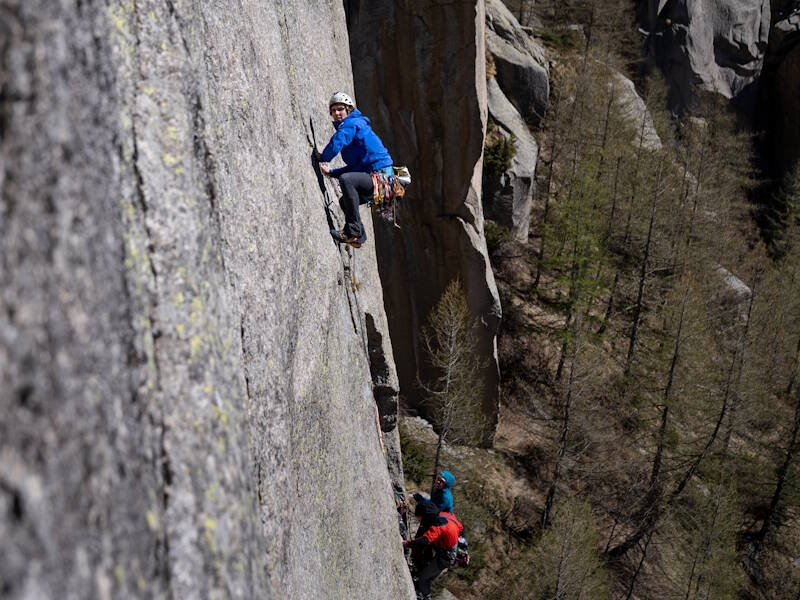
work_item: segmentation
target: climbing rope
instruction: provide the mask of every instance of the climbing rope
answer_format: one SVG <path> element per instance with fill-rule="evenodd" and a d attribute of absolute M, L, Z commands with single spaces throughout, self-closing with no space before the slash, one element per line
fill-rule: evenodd
<path fill-rule="evenodd" d="M 365 358 L 369 367 L 371 363 L 369 353 L 364 316 L 358 296 L 358 285 L 356 279 L 356 259 L 355 252 L 348 247 L 344 249 L 342 244 L 337 244 L 343 269 L 344 279 L 348 281 L 348 300 L 351 310 L 351 317 L 355 331 L 360 334 Z M 319 165 L 318 154 L 313 118 L 309 118 L 311 136 L 306 136 L 309 143 L 313 150 L 313 164 L 320 188 L 323 194 L 327 219 L 330 229 L 338 229 L 335 223 L 331 209 L 332 201 Z M 347 252 L 348 262 L 343 258 Z M 352 301 L 349 299 L 352 293 Z M 352 309 L 355 304 L 355 311 Z"/>

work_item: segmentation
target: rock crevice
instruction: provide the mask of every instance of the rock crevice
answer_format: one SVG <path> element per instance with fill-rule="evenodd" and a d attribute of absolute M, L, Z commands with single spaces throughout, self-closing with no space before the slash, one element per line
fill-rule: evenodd
<path fill-rule="evenodd" d="M 495 338 L 501 312 L 498 296 L 486 249 L 481 201 L 482 150 L 487 118 L 484 55 L 485 18 L 483 1 L 442 4 L 428 1 L 413 4 L 391 0 L 363 3 L 353 0 L 346 3 L 357 104 L 373 119 L 373 127 L 386 143 L 396 162 L 409 165 L 414 180 L 398 213 L 400 229 L 376 221 L 377 250 L 401 392 L 412 406 L 426 411 L 416 377 L 428 378 L 429 366 L 417 334 L 450 280 L 461 279 L 471 312 L 480 319 L 479 354 L 486 359 L 484 409 L 487 420 L 483 439 L 491 441 L 497 417 L 498 375 Z"/>

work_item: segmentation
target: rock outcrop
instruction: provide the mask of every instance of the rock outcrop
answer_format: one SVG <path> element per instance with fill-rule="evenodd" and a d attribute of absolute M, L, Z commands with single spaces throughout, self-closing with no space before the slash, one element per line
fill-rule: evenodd
<path fill-rule="evenodd" d="M 641 0 L 640 12 L 646 47 L 664 72 L 670 87 L 670 103 L 674 108 L 683 109 L 691 104 L 697 89 L 718 93 L 727 98 L 734 98 L 745 104 L 754 105 L 755 95 L 747 94 L 760 76 L 768 41 L 770 26 L 770 0 L 712 0 L 704 1 L 682 0 Z"/>
<path fill-rule="evenodd" d="M 621 116 L 633 133 L 633 138 L 630 142 L 636 147 L 653 151 L 661 149 L 662 145 L 652 117 L 644 101 L 637 92 L 634 83 L 618 71 L 610 70 L 610 85 Z"/>
<path fill-rule="evenodd" d="M 483 438 L 492 439 L 497 414 L 498 380 L 495 339 L 501 311 L 484 239 L 481 199 L 482 150 L 486 124 L 484 21 L 483 1 L 455 3 L 417 2 L 412 5 L 398 0 L 377 0 L 367 3 L 346 1 L 357 103 L 373 120 L 373 124 L 397 162 L 409 166 L 414 180 L 398 213 L 400 228 L 376 221 L 377 251 L 401 391 L 411 404 L 424 409 L 416 375 L 425 378 L 429 367 L 418 334 L 448 283 L 460 277 L 472 312 L 480 318 L 479 354 L 487 360 L 483 373 L 485 388 L 483 403 L 487 420 Z"/>
<path fill-rule="evenodd" d="M 344 15 L 341 4 L 148 0 L 58 3 L 33 0 L 3 3 L 0 27 L 0 524 L 0 595 L 4 598 L 414 598 L 399 543 L 388 474 L 380 448 L 367 354 L 373 359 L 377 401 L 392 403 L 396 393 L 391 360 L 376 268 L 369 253 L 341 254 L 332 242 L 306 136 L 313 115 L 319 140 L 330 133 L 326 102 L 332 88 L 351 88 Z M 457 226 L 472 231 L 468 264 L 481 265 L 479 228 L 466 210 Z M 485 298 L 481 299 L 471 273 L 474 306 L 492 304 L 484 273 Z M 480 148 L 479 122 L 471 146 Z"/>
<path fill-rule="evenodd" d="M 538 145 L 527 125 L 515 108 L 504 95 L 495 78 L 490 78 L 487 84 L 487 92 L 489 113 L 495 123 L 497 135 L 501 135 L 508 140 L 514 139 L 515 152 L 510 165 L 504 172 L 487 177 L 485 171 L 483 192 L 484 213 L 487 217 L 509 228 L 515 239 L 521 242 L 527 241 L 530 224 L 530 215 L 534 189 L 535 173 L 538 156 Z"/>
<path fill-rule="evenodd" d="M 517 20 L 501 0 L 486 0 L 486 46 L 492 56 L 497 71 L 495 76 L 502 90 L 526 121 L 537 125 L 544 116 L 549 97 L 549 75 L 544 51 L 520 25 Z"/>

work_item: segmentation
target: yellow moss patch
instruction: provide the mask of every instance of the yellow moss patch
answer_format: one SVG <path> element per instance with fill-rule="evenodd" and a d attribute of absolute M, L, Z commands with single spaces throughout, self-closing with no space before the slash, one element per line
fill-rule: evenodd
<path fill-rule="evenodd" d="M 121 565 L 117 565 L 114 569 L 113 573 L 117 583 L 120 588 L 125 586 L 126 575 L 124 567 Z"/>
<path fill-rule="evenodd" d="M 162 160 L 164 164 L 170 167 L 174 166 L 181 162 L 181 157 L 170 153 L 164 153 L 162 156 Z"/>
<path fill-rule="evenodd" d="M 202 347 L 202 343 L 201 339 L 198 335 L 194 335 L 191 339 L 190 344 L 190 357 L 194 358 L 198 353 Z"/>

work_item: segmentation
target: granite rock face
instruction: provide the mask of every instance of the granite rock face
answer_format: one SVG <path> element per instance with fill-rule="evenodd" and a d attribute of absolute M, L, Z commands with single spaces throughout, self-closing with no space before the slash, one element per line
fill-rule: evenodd
<path fill-rule="evenodd" d="M 689 106 L 695 96 L 695 88 L 720 94 L 727 98 L 735 98 L 744 103 L 754 104 L 755 96 L 746 94 L 757 81 L 761 72 L 767 47 L 770 28 L 770 0 L 641 0 L 640 12 L 643 29 L 647 35 L 645 43 L 664 73 L 670 86 L 670 103 L 679 110 Z"/>
<path fill-rule="evenodd" d="M 630 128 L 635 133 L 631 142 L 635 147 L 655 151 L 661 148 L 662 144 L 651 115 L 644 100 L 639 95 L 633 82 L 618 71 L 612 70 L 610 74 L 610 84 L 621 117 L 626 121 Z"/>
<path fill-rule="evenodd" d="M 486 0 L 486 45 L 494 60 L 497 72 L 495 76 L 502 90 L 526 121 L 537 125 L 543 117 L 548 104 L 549 94 L 549 75 L 544 51 L 520 25 L 515 17 L 501 0 Z"/>
<path fill-rule="evenodd" d="M 319 144 L 333 131 L 327 121 L 327 100 L 333 88 L 352 89 L 344 14 L 340 4 L 131 0 L 66 2 L 0 0 L 0 375 L 0 598 L 414 598 L 399 543 L 388 472 L 380 448 L 369 363 L 392 360 L 372 252 L 341 254 L 332 242 L 306 136 L 313 115 Z M 374 372 L 377 401 L 391 403 L 398 393 L 392 367 L 384 366 Z"/>
<path fill-rule="evenodd" d="M 483 229 L 481 197 L 482 154 L 486 123 L 484 23 L 484 1 L 449 3 L 426 1 L 410 3 L 399 0 L 347 1 L 346 5 L 357 102 L 387 146 L 397 164 L 409 165 L 413 181 L 398 212 L 398 227 L 376 220 L 376 244 L 401 392 L 411 404 L 425 411 L 416 376 L 426 377 L 429 368 L 419 338 L 420 328 L 449 282 L 460 277 L 472 312 L 480 318 L 479 354 L 487 360 L 482 375 L 485 383 L 484 409 L 487 419 L 483 437 L 490 442 L 496 422 L 499 378 L 496 357 L 496 333 L 502 311 L 487 253 Z"/>
<path fill-rule="evenodd" d="M 484 176 L 484 214 L 489 218 L 509 228 L 516 239 L 521 242 L 527 241 L 530 224 L 530 215 L 534 190 L 535 172 L 538 156 L 538 144 L 527 125 L 515 108 L 504 95 L 494 77 L 487 82 L 487 93 L 489 113 L 496 125 L 498 134 L 508 139 L 513 137 L 516 151 L 507 170 L 488 181 Z"/>

